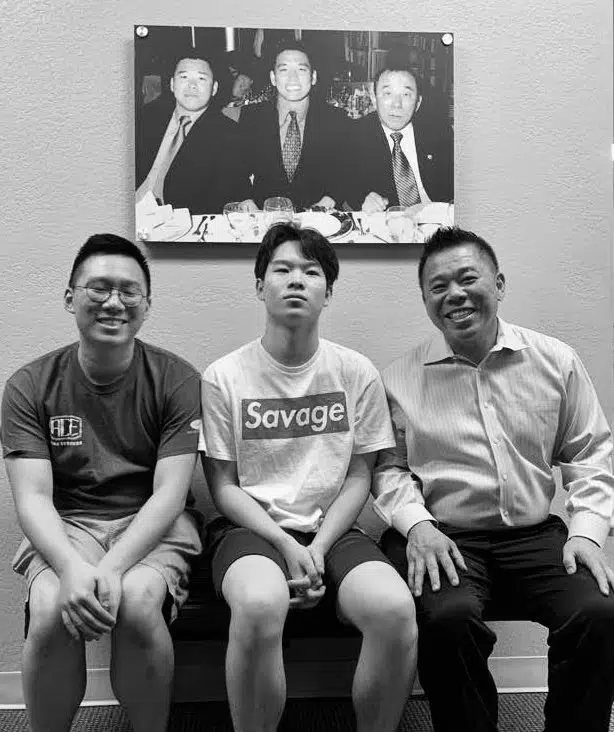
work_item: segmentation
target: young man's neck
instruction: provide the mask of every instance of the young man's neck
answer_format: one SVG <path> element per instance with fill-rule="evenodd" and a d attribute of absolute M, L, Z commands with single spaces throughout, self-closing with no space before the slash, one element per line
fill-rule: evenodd
<path fill-rule="evenodd" d="M 82 340 L 79 345 L 78 352 L 79 363 L 85 375 L 91 382 L 101 385 L 108 384 L 121 377 L 131 365 L 134 353 L 134 341 L 114 347 L 93 345 Z"/>
<path fill-rule="evenodd" d="M 262 346 L 276 361 L 286 366 L 299 366 L 307 362 L 317 351 L 319 343 L 318 327 L 313 327 L 308 330 L 304 328 L 290 328 L 269 323 L 261 340 Z"/>

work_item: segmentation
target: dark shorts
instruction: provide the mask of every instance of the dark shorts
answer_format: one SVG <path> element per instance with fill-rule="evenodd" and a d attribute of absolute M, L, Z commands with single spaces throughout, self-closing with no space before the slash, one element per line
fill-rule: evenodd
<path fill-rule="evenodd" d="M 240 527 L 222 516 L 211 522 L 207 528 L 207 546 L 212 558 L 212 575 L 216 593 L 222 598 L 221 589 L 224 577 L 229 567 L 240 558 L 250 555 L 258 555 L 267 557 L 277 564 L 288 579 L 290 575 L 282 554 L 265 539 L 248 529 Z M 346 575 L 355 567 L 366 562 L 377 561 L 392 565 L 374 541 L 358 529 L 351 529 L 335 542 L 325 558 L 325 584 L 337 590 Z M 307 546 L 313 541 L 316 533 L 307 533 L 291 530 L 285 530 L 302 545 Z"/>

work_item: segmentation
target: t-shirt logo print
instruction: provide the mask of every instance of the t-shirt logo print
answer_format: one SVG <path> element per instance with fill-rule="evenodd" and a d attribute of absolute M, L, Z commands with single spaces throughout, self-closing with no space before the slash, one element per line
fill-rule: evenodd
<path fill-rule="evenodd" d="M 81 445 L 83 434 L 83 421 L 81 417 L 70 415 L 62 415 L 60 416 L 50 417 L 49 422 L 50 437 L 52 446 L 73 445 Z"/>
<path fill-rule="evenodd" d="M 247 440 L 298 438 L 328 433 L 349 432 L 349 426 L 345 393 L 341 391 L 293 398 L 242 399 L 242 439 Z"/>

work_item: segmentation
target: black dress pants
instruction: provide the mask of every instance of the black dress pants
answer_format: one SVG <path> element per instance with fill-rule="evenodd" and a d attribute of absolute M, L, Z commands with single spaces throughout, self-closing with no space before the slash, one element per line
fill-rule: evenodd
<path fill-rule="evenodd" d="M 440 567 L 441 589 L 433 593 L 426 575 L 422 596 L 416 599 L 419 639 L 418 665 L 421 683 L 428 696 L 435 732 L 497 732 L 497 690 L 486 663 L 497 638 L 483 620 L 485 609 L 494 596 L 498 606 L 548 627 L 548 693 L 545 709 L 545 732 L 607 732 L 614 695 L 614 593 L 602 595 L 594 578 L 584 566 L 579 565 L 576 574 L 568 575 L 562 563 L 563 546 L 567 538 L 567 527 L 559 517 L 552 516 L 536 526 L 483 531 L 459 529 L 441 523 L 438 527 L 456 543 L 467 564 L 467 572 L 459 572 L 460 584 L 453 587 Z M 407 578 L 406 539 L 394 530 L 387 530 L 381 540 L 382 547 L 403 577 Z"/>

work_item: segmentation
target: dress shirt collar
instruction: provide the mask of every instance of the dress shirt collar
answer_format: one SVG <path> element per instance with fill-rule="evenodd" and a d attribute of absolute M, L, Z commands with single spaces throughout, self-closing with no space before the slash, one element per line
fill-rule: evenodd
<path fill-rule="evenodd" d="M 390 147 L 392 148 L 394 144 L 391 135 L 396 132 L 400 132 L 403 136 L 401 141 L 401 145 L 405 141 L 414 141 L 414 137 L 413 122 L 411 122 L 407 125 L 401 130 L 393 130 L 389 128 L 384 124 L 380 121 L 381 127 Z"/>
<path fill-rule="evenodd" d="M 289 102 L 281 97 L 278 97 L 277 102 L 277 108 L 279 125 L 280 127 L 285 123 L 290 111 L 295 111 L 297 114 L 297 121 L 299 125 L 303 125 L 306 118 L 309 105 L 309 96 L 308 96 L 299 103 Z"/>
<path fill-rule="evenodd" d="M 206 112 L 209 107 L 195 112 L 190 112 L 183 109 L 180 110 L 177 105 L 174 110 L 173 117 L 176 124 L 179 125 L 180 118 L 186 116 L 190 117 L 190 125 L 192 125 Z"/>
<path fill-rule="evenodd" d="M 490 350 L 491 353 L 505 349 L 515 351 L 522 350 L 530 346 L 521 340 L 512 327 L 498 316 L 498 323 L 497 338 L 494 345 Z M 428 365 L 458 358 L 445 339 L 442 333 L 439 330 L 433 337 L 428 346 L 425 352 L 424 365 Z"/>

